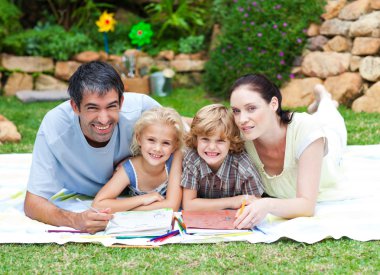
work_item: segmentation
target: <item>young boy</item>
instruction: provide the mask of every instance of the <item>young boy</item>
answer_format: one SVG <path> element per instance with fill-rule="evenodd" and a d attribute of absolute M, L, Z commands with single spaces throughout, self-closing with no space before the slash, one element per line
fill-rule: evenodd
<path fill-rule="evenodd" d="M 232 114 L 226 107 L 221 104 L 214 104 L 203 107 L 198 111 L 193 120 L 190 131 L 186 137 L 185 141 L 189 149 L 184 156 L 183 165 L 183 172 L 180 186 L 184 187 L 182 206 L 184 210 L 205 210 L 238 209 L 241 205 L 244 199 L 249 203 L 256 197 L 260 197 L 263 192 L 263 188 L 260 176 L 251 162 L 247 154 L 243 151 L 244 145 L 241 139 L 239 130 L 234 123 Z"/>

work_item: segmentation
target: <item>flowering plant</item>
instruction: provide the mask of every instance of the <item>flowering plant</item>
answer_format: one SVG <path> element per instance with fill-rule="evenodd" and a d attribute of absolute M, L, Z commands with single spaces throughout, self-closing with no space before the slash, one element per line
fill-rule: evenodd
<path fill-rule="evenodd" d="M 107 13 L 107 11 L 104 11 L 99 18 L 99 19 L 100 20 L 96 21 L 96 25 L 99 27 L 98 31 L 101 32 L 105 32 L 114 31 L 115 25 L 116 25 L 116 21 L 114 18 L 114 14 L 112 13 Z"/>
<path fill-rule="evenodd" d="M 210 59 L 206 66 L 206 71 L 204 79 L 207 90 L 220 97 L 226 97 L 229 89 L 233 82 L 241 76 L 248 73 L 263 73 L 278 85 L 295 76 L 290 73 L 295 58 L 301 54 L 306 40 L 305 30 L 311 22 L 318 22 L 323 8 L 323 1 L 297 0 L 276 0 L 272 1 L 260 0 L 222 0 L 218 1 L 219 9 L 223 9 L 227 12 L 221 12 L 220 20 L 222 27 L 221 34 L 218 39 L 219 43 L 215 50 L 211 52 Z"/>
<path fill-rule="evenodd" d="M 98 31 L 103 33 L 105 50 L 107 53 L 108 55 L 109 51 L 108 44 L 108 40 L 107 33 L 110 31 L 114 31 L 116 23 L 116 20 L 114 19 L 114 15 L 113 13 L 109 13 L 106 11 L 104 11 L 100 16 L 98 21 L 96 21 L 96 25 L 99 27 Z"/>
<path fill-rule="evenodd" d="M 129 34 L 130 40 L 131 38 L 131 43 L 138 46 L 138 47 L 142 47 L 143 45 L 150 44 L 151 42 L 151 37 L 153 36 L 153 32 L 150 24 L 143 22 L 139 22 L 139 23 L 134 25 L 131 30 Z"/>

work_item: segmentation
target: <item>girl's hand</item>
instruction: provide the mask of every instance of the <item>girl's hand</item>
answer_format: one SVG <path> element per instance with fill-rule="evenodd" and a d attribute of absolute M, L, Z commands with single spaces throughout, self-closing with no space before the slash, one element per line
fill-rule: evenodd
<path fill-rule="evenodd" d="M 256 225 L 260 223 L 266 216 L 268 213 L 267 207 L 268 208 L 266 199 L 255 199 L 250 201 L 250 204 L 245 207 L 243 213 L 240 214 L 236 219 L 234 223 L 234 226 L 239 229 L 251 228 Z"/>
<path fill-rule="evenodd" d="M 149 205 L 153 203 L 153 202 L 160 201 L 164 200 L 163 196 L 161 195 L 157 192 L 153 192 L 151 193 L 150 193 L 142 195 L 143 199 L 143 205 Z"/>

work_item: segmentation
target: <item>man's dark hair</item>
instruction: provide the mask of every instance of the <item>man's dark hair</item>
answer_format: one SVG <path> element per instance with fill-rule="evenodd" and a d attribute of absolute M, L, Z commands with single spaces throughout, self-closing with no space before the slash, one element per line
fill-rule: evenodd
<path fill-rule="evenodd" d="M 113 89 L 119 94 L 119 103 L 124 91 L 124 86 L 119 74 L 112 66 L 104 62 L 98 61 L 93 61 L 88 63 L 81 65 L 74 74 L 70 77 L 69 81 L 68 92 L 71 98 L 75 103 L 79 110 L 80 104 L 83 98 L 83 94 L 88 93 L 95 93 L 101 96 L 104 95 Z"/>

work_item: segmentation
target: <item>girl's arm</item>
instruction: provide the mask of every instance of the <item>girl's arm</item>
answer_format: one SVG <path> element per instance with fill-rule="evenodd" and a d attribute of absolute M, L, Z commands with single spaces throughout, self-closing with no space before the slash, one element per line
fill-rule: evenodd
<path fill-rule="evenodd" d="M 231 197 L 213 199 L 201 198 L 197 198 L 197 190 L 190 189 L 184 188 L 183 193 L 183 210 L 203 211 L 207 211 L 227 209 L 237 209 L 241 207 L 242 202 L 248 195 L 242 195 Z M 251 200 L 254 196 L 248 196 L 248 200 Z"/>
<path fill-rule="evenodd" d="M 99 209 L 107 208 L 111 208 L 112 213 L 122 211 L 130 210 L 145 203 L 151 203 L 151 201 L 155 201 L 157 198 L 153 200 L 150 196 L 160 195 L 156 193 L 140 196 L 136 196 L 116 199 L 122 192 L 130 183 L 129 178 L 125 171 L 123 167 L 119 167 L 110 180 L 103 186 L 97 194 L 93 201 L 92 206 Z"/>
<path fill-rule="evenodd" d="M 268 213 L 285 218 L 291 218 L 309 216 L 313 216 L 318 195 L 322 164 L 324 153 L 324 138 L 319 138 L 308 146 L 304 151 L 299 159 L 299 163 L 297 179 L 297 191 L 296 198 L 292 199 L 287 199 L 265 198 L 255 200 L 245 208 L 242 214 L 236 219 L 235 224 L 238 228 L 247 228 L 260 223 Z"/>
<path fill-rule="evenodd" d="M 181 151 L 177 150 L 174 154 L 168 180 L 168 186 L 166 194 L 166 198 L 161 201 L 157 201 L 150 204 L 142 206 L 142 205 L 138 206 L 135 210 L 149 210 L 163 208 L 172 208 L 174 212 L 178 210 L 181 204 L 182 192 L 182 188 L 180 184 L 182 172 L 182 161 L 183 155 Z"/>

